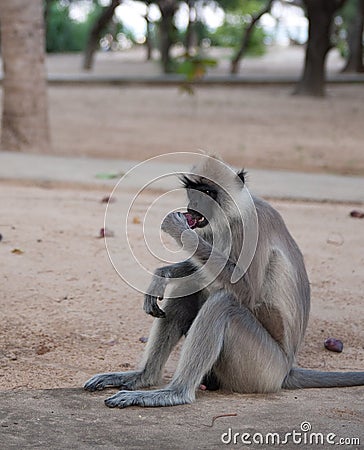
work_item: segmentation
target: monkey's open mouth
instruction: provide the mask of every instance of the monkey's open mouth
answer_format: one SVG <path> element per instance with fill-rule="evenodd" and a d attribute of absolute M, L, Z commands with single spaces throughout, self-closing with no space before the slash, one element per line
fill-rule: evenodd
<path fill-rule="evenodd" d="M 200 228 L 202 228 L 208 224 L 208 222 L 206 218 L 198 213 L 194 211 L 193 213 L 189 212 L 183 213 L 187 220 L 188 224 L 191 229 Z"/>

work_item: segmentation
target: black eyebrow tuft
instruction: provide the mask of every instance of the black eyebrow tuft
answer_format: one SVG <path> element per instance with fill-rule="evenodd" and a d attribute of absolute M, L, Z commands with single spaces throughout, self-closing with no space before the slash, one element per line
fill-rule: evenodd
<path fill-rule="evenodd" d="M 244 169 L 240 170 L 237 174 L 237 175 L 241 180 L 244 184 L 245 183 L 247 175 L 247 171 Z"/>
<path fill-rule="evenodd" d="M 182 183 L 184 188 L 189 189 L 199 189 L 203 183 L 201 182 L 202 181 L 194 180 L 185 175 L 181 175 L 179 178 Z"/>

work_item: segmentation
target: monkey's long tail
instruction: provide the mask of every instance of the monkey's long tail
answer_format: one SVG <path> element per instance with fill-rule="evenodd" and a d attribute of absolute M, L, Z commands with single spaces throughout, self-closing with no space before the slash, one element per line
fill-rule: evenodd
<path fill-rule="evenodd" d="M 319 388 L 342 387 L 357 386 L 364 385 L 364 372 L 324 372 L 300 368 L 293 368 L 286 377 L 282 385 L 283 389 Z"/>

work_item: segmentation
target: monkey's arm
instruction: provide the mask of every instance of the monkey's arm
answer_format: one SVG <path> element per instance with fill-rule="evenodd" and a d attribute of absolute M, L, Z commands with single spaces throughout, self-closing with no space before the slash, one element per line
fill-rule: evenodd
<path fill-rule="evenodd" d="M 159 268 L 155 270 L 152 280 L 144 299 L 144 311 L 154 317 L 158 317 L 160 318 L 165 317 L 164 311 L 159 308 L 157 301 L 163 299 L 165 290 L 169 282 L 170 282 L 177 278 L 181 278 L 190 275 L 196 271 L 197 269 L 190 259 L 175 264 Z"/>
<path fill-rule="evenodd" d="M 193 252 L 191 259 L 200 265 L 204 265 L 208 269 L 210 273 L 216 274 L 215 279 L 227 287 L 232 287 L 232 276 L 235 270 L 234 278 L 238 281 L 232 291 L 236 292 L 236 289 L 249 291 L 246 278 L 242 271 L 241 276 L 237 276 L 239 273 L 239 266 L 221 252 L 206 241 L 197 233 L 189 227 L 185 216 L 180 212 L 168 214 L 161 225 L 162 230 L 170 235 L 189 252 Z"/>

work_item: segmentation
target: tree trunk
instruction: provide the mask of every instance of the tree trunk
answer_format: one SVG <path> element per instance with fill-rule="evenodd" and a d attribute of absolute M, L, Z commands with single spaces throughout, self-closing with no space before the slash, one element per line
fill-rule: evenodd
<path fill-rule="evenodd" d="M 86 70 L 91 70 L 93 66 L 94 58 L 94 52 L 98 49 L 100 37 L 102 32 L 112 19 L 116 8 L 121 2 L 121 0 L 112 0 L 109 6 L 105 7 L 91 29 L 90 33 L 86 47 L 84 56 L 83 69 Z"/>
<path fill-rule="evenodd" d="M 165 0 L 157 2 L 161 12 L 160 29 L 160 47 L 162 67 L 165 74 L 171 72 L 171 59 L 170 52 L 173 42 L 173 28 L 174 26 L 173 21 L 174 15 L 177 9 L 177 2 L 170 0 Z"/>
<path fill-rule="evenodd" d="M 54 0 L 45 0 L 44 5 L 44 14 L 43 12 L 45 27 L 46 27 L 50 10 L 51 7 Z"/>
<path fill-rule="evenodd" d="M 43 0 L 0 0 L 1 40 L 1 46 L 3 65 L 3 102 L 1 148 L 5 150 L 20 151 L 39 151 L 44 152 L 48 151 L 50 146 L 45 58 L 45 45 L 43 7 Z"/>
<path fill-rule="evenodd" d="M 345 0 L 303 0 L 306 8 L 309 24 L 308 40 L 307 44 L 303 74 L 295 90 L 295 94 L 322 97 L 325 93 L 325 66 L 327 53 L 331 47 L 331 42 L 330 37 L 332 23 L 335 12 L 344 4 Z"/>
<path fill-rule="evenodd" d="M 151 23 L 149 19 L 150 18 L 146 18 L 147 27 L 146 32 L 146 39 L 145 44 L 147 51 L 146 56 L 146 60 L 148 61 L 152 60 L 153 47 L 152 43 L 151 34 Z"/>
<path fill-rule="evenodd" d="M 357 13 L 349 25 L 347 44 L 348 42 L 349 53 L 346 65 L 342 71 L 345 72 L 364 72 L 363 57 L 363 41 L 364 19 L 364 0 L 356 0 L 357 6 Z"/>
<path fill-rule="evenodd" d="M 151 22 L 149 18 L 149 14 L 150 4 L 146 4 L 147 10 L 145 15 L 146 25 L 146 36 L 145 45 L 147 50 L 147 54 L 146 58 L 149 62 L 152 58 L 153 49 L 152 36 L 151 30 L 152 26 Z"/>
<path fill-rule="evenodd" d="M 231 63 L 231 67 L 230 72 L 232 74 L 237 74 L 239 70 L 239 64 L 241 59 L 245 54 L 248 48 L 251 36 L 257 23 L 261 18 L 265 14 L 269 12 L 272 6 L 273 0 L 269 0 L 264 8 L 255 15 L 253 15 L 250 24 L 245 28 L 242 39 L 240 47 L 236 54 Z"/>
<path fill-rule="evenodd" d="M 189 54 L 191 53 L 191 50 L 195 43 L 196 39 L 195 35 L 196 15 L 195 0 L 190 0 L 186 3 L 189 9 L 188 19 L 188 23 L 185 35 L 185 45 L 186 53 Z"/>

